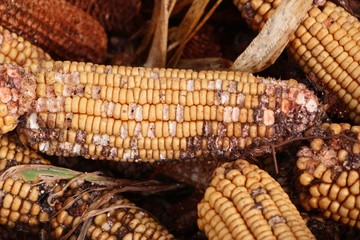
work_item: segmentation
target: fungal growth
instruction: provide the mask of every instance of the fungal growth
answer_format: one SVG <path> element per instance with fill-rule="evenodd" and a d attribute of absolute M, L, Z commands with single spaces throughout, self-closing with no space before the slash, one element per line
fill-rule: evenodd
<path fill-rule="evenodd" d="M 156 161 L 166 159 L 177 159 L 225 157 L 236 158 L 246 148 L 279 142 L 292 137 L 301 135 L 309 126 L 317 125 L 321 120 L 323 109 L 313 92 L 294 80 L 284 81 L 256 77 L 251 74 L 231 71 L 206 71 L 198 72 L 190 70 L 110 66 L 96 65 L 88 63 L 42 61 L 31 65 L 29 69 L 36 78 L 36 95 L 32 105 L 23 117 L 18 129 L 21 139 L 35 149 L 50 155 L 73 156 L 82 156 L 86 158 L 128 161 Z"/>
<path fill-rule="evenodd" d="M 360 127 L 347 124 L 321 124 L 321 130 L 308 131 L 308 134 L 314 135 L 322 131 L 323 139 L 319 137 L 312 140 L 309 147 L 303 147 L 298 153 L 297 167 L 300 172 L 299 178 L 300 188 L 300 199 L 301 203 L 306 210 L 317 209 L 321 209 L 324 216 L 346 224 L 360 228 L 359 216 L 360 208 L 360 181 L 359 177 L 360 171 Z"/>

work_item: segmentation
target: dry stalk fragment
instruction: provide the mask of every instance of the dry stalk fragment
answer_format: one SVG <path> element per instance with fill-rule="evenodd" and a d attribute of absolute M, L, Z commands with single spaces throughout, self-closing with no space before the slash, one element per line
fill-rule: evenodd
<path fill-rule="evenodd" d="M 273 16 L 265 24 L 258 35 L 256 37 L 239 57 L 235 61 L 231 68 L 235 70 L 250 72 L 259 72 L 273 64 L 283 51 L 294 33 L 312 6 L 312 0 L 304 0 L 302 1 L 294 0 L 281 1 L 279 5 L 275 10 Z"/>
<path fill-rule="evenodd" d="M 47 51 L 53 57 L 59 59 L 82 61 L 90 61 L 100 63 L 105 60 L 107 52 L 107 37 L 105 32 L 101 25 L 87 13 L 65 1 L 53 0 L 40 0 L 36 1 L 28 0 L 18 0 L 14 1 L 2 1 L 0 4 L 1 25 L 11 31 L 16 33 L 21 36 Z"/>
<path fill-rule="evenodd" d="M 0 63 L 14 63 L 20 66 L 27 66 L 39 60 L 51 60 L 50 56 L 46 53 L 40 48 L 35 46 L 28 41 L 21 37 L 0 26 Z"/>
<path fill-rule="evenodd" d="M 360 68 L 359 64 L 360 60 L 360 23 L 358 19 L 347 12 L 341 7 L 337 6 L 333 3 L 326 1 L 325 5 L 320 7 L 315 6 L 308 12 L 308 16 L 302 23 L 296 31 L 288 46 L 288 50 L 290 54 L 303 69 L 306 74 L 311 74 L 320 82 L 337 95 L 342 102 L 346 104 L 350 111 L 350 118 L 355 123 L 360 123 Z M 266 21 L 270 18 L 280 1 L 244 0 L 234 0 L 235 5 L 237 5 L 243 16 L 252 29 L 259 31 L 263 26 Z"/>
<path fill-rule="evenodd" d="M 306 210 L 317 209 L 321 209 L 324 216 L 346 224 L 360 228 L 359 214 L 360 212 L 360 181 L 359 177 L 360 171 L 360 127 L 347 124 L 322 124 L 320 130 L 313 129 L 306 134 L 317 136 L 321 136 L 312 140 L 309 147 L 305 146 L 298 153 L 297 168 L 300 172 L 299 178 L 300 188 L 300 199 L 301 203 Z"/>
<path fill-rule="evenodd" d="M 260 169 L 256 165 L 250 164 L 244 160 L 237 160 L 236 162 L 226 163 L 215 170 L 213 179 L 206 191 L 203 199 L 198 205 L 198 227 L 203 230 L 209 239 L 294 239 L 315 239 L 311 232 L 297 210 L 279 184 L 266 172 Z"/>
<path fill-rule="evenodd" d="M 0 180 L 0 224 L 10 229 L 39 234 L 41 230 L 48 231 L 46 236 L 56 239 L 136 239 L 174 239 L 174 237 L 148 213 L 136 206 L 120 195 L 121 189 L 136 190 L 147 190 L 140 183 L 124 180 L 118 180 L 106 178 L 93 173 L 83 173 L 53 166 L 33 151 L 23 147 L 14 136 L 0 136 L 0 169 L 1 173 Z"/>
<path fill-rule="evenodd" d="M 314 94 L 303 85 L 293 80 L 281 81 L 256 77 L 246 73 L 227 71 L 200 71 L 173 69 L 95 65 L 91 63 L 61 62 L 42 62 L 31 66 L 30 70 L 37 79 L 36 98 L 18 129 L 21 139 L 35 149 L 50 155 L 73 156 L 82 156 L 86 158 L 128 161 L 156 161 L 166 159 L 177 159 L 225 157 L 237 158 L 245 148 L 254 145 L 263 148 L 274 142 L 282 141 L 293 136 L 298 136 L 310 126 L 318 124 L 321 120 L 323 109 Z"/>

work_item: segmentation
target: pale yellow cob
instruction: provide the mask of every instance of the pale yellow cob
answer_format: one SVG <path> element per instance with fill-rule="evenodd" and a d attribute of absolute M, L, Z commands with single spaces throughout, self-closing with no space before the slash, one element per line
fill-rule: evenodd
<path fill-rule="evenodd" d="M 95 65 L 90 63 L 62 62 L 43 62 L 29 67 L 36 79 L 36 90 L 32 103 L 19 127 L 20 138 L 34 148 L 49 155 L 76 156 L 83 156 L 87 158 L 132 161 L 155 161 L 165 159 L 183 159 L 222 156 L 234 158 L 239 156 L 246 147 L 261 148 L 281 139 L 297 136 L 310 126 L 320 122 L 323 110 L 315 95 L 303 85 L 293 80 L 281 81 L 256 77 L 246 73 L 226 71 L 206 71 L 198 72 L 190 70 L 110 66 Z"/>
<path fill-rule="evenodd" d="M 341 7 L 337 6 L 333 3 L 327 1 L 324 6 L 319 7 L 315 6 L 309 11 L 307 17 L 297 29 L 294 36 L 290 41 L 288 48 L 290 54 L 303 69 L 305 73 L 310 75 L 310 78 L 318 84 L 322 84 L 337 95 L 350 111 L 350 119 L 355 123 L 360 123 L 360 68 L 359 64 L 360 60 L 360 23 L 358 19 L 347 12 Z M 244 18 L 253 29 L 259 31 L 270 17 L 273 13 L 275 8 L 279 5 L 280 0 L 267 1 L 261 0 L 234 0 L 235 5 L 239 8 Z"/>
<path fill-rule="evenodd" d="M 235 162 L 227 163 L 215 170 L 213 179 L 206 191 L 203 199 L 198 205 L 198 227 L 203 230 L 209 239 L 219 239 L 228 240 L 233 239 L 246 240 L 275 239 L 315 239 L 297 210 L 279 184 L 266 172 L 251 164 L 244 160 L 238 160 Z"/>

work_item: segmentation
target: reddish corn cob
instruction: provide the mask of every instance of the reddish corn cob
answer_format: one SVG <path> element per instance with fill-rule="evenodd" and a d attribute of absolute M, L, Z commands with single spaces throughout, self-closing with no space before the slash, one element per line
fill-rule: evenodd
<path fill-rule="evenodd" d="M 4 1 L 0 2 L 1 25 L 18 34 L 47 51 L 53 58 L 61 59 L 83 61 L 90 61 L 98 63 L 103 62 L 106 57 L 107 51 L 107 37 L 105 32 L 101 25 L 87 13 L 65 1 L 53 0 L 40 0 L 36 1 L 28 0 L 17 0 L 15 1 Z"/>
<path fill-rule="evenodd" d="M 303 147 L 298 153 L 297 167 L 300 171 L 299 182 L 301 186 L 300 191 L 300 202 L 306 210 L 317 209 L 321 209 L 325 217 L 353 226 L 360 228 L 359 214 L 360 212 L 360 181 L 359 177 L 360 141 L 360 127 L 347 124 L 323 124 L 320 129 L 314 129 L 308 133 L 319 137 L 311 141 L 310 147 Z M 322 140 L 321 136 L 325 137 Z"/>
<path fill-rule="evenodd" d="M 307 17 L 298 28 L 288 46 L 289 53 L 303 69 L 305 73 L 309 74 L 315 77 L 316 81 L 324 85 L 330 90 L 335 93 L 350 110 L 350 117 L 354 123 L 360 123 L 360 68 L 359 64 L 360 60 L 360 23 L 358 19 L 352 16 L 343 9 L 328 1 L 327 1 L 323 7 L 313 7 L 308 13 Z M 255 0 L 234 0 L 235 5 L 237 5 L 242 14 L 245 19 L 253 29 L 259 31 L 273 13 L 275 8 L 279 5 L 280 0 L 271 1 Z"/>
<path fill-rule="evenodd" d="M 232 163 L 227 163 L 215 170 L 213 179 L 206 191 L 203 199 L 198 205 L 198 213 L 199 217 L 198 222 L 199 228 L 204 231 L 209 239 L 315 239 L 297 210 L 281 187 L 269 174 L 244 160 L 239 160 Z"/>
<path fill-rule="evenodd" d="M 42 62 L 29 67 L 36 78 L 36 83 L 30 85 L 36 88 L 36 92 L 32 97 L 31 105 L 19 129 L 20 137 L 34 148 L 50 155 L 81 156 L 88 158 L 133 161 L 155 161 L 163 159 L 182 159 L 221 156 L 234 158 L 240 155 L 242 150 L 251 145 L 257 148 L 261 144 L 267 145 L 300 134 L 310 126 L 320 122 L 323 111 L 314 94 L 296 81 L 279 81 L 255 77 L 247 73 L 211 71 L 196 72 L 191 70 L 138 68 L 94 65 L 90 63 L 60 62 Z M 5 65 L 5 69 L 21 70 Z M 15 116 L 11 128 L 18 122 Z M 16 112 L 18 118 L 22 113 Z"/>
<path fill-rule="evenodd" d="M 141 4 L 141 0 L 81 0 L 65 0 L 68 2 L 72 3 L 72 4 L 88 13 L 99 21 L 105 29 L 106 31 L 111 32 L 121 33 L 127 35 L 131 34 L 135 29 L 137 20 L 141 17 L 140 12 Z"/>

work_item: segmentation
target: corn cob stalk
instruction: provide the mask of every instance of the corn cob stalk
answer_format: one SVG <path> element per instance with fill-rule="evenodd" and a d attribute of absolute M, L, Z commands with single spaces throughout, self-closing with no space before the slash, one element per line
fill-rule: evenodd
<path fill-rule="evenodd" d="M 323 110 L 314 94 L 296 81 L 280 81 L 255 77 L 247 73 L 211 71 L 196 72 L 191 70 L 140 68 L 95 65 L 90 63 L 60 62 L 41 62 L 30 67 L 31 72 L 36 76 L 36 92 L 33 96 L 33 102 L 20 126 L 19 131 L 21 139 L 35 149 L 50 155 L 81 156 L 88 158 L 133 161 L 155 161 L 163 159 L 182 159 L 221 156 L 234 158 L 240 155 L 242 150 L 251 145 L 257 148 L 262 144 L 267 145 L 293 136 L 297 136 L 310 126 L 319 123 Z"/>
<path fill-rule="evenodd" d="M 107 37 L 105 32 L 101 25 L 87 13 L 65 1 L 53 0 L 40 0 L 36 1 L 28 0 L 18 0 L 16 1 L 0 1 L 0 7 L 1 25 L 18 34 L 50 53 L 53 58 L 61 59 L 83 61 L 90 61 L 98 63 L 103 62 L 106 57 L 107 51 Z"/>
<path fill-rule="evenodd" d="M 308 16 L 298 28 L 288 46 L 289 53 L 302 68 L 306 74 L 312 74 L 315 78 L 329 89 L 335 93 L 350 110 L 350 118 L 356 123 L 360 123 L 360 89 L 359 85 L 360 77 L 360 23 L 357 18 L 353 17 L 342 8 L 330 2 L 328 0 L 322 8 L 314 6 L 308 13 Z M 278 5 L 280 1 L 244 0 L 234 0 L 235 5 L 237 5 L 243 16 L 252 29 L 259 31 L 271 16 Z"/>
<path fill-rule="evenodd" d="M 198 205 L 198 225 L 201 230 L 204 230 L 209 239 L 315 239 L 297 210 L 279 184 L 264 171 L 244 160 L 239 160 L 232 163 L 226 163 L 215 170 L 213 179 L 206 191 L 203 199 Z"/>
<path fill-rule="evenodd" d="M 46 53 L 40 48 L 33 45 L 28 41 L 4 28 L 0 25 L 0 63 L 15 63 L 21 66 L 30 65 L 38 60 L 51 60 L 50 56 Z"/>
<path fill-rule="evenodd" d="M 34 152 L 22 146 L 17 139 L 12 136 L 0 136 L 0 170 L 2 174 L 0 178 L 0 224 L 10 229 L 39 234 L 41 229 L 49 231 L 48 235 L 53 239 L 59 239 L 66 236 L 72 239 L 79 237 L 83 239 L 136 239 L 144 238 L 151 239 L 173 239 L 173 236 L 152 217 L 146 212 L 137 207 L 118 193 L 126 190 L 146 190 L 146 184 L 123 180 L 108 179 L 93 173 L 85 174 L 67 169 L 55 167 Z M 156 189 L 156 184 L 151 187 Z"/>
<path fill-rule="evenodd" d="M 298 153 L 297 167 L 300 172 L 299 178 L 300 186 L 300 199 L 301 203 L 306 210 L 317 209 L 323 210 L 324 216 L 346 224 L 360 228 L 359 214 L 360 212 L 360 181 L 359 177 L 360 141 L 360 127 L 347 124 L 323 124 L 320 130 L 314 129 L 307 134 L 311 135 L 320 136 L 312 140 L 309 147 L 303 147 Z"/>

